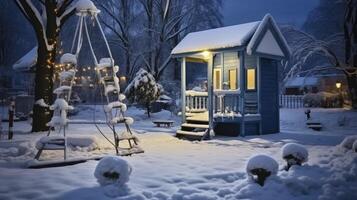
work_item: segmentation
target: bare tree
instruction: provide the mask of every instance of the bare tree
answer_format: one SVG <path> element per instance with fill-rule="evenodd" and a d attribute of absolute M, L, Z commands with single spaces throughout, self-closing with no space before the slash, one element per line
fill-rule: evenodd
<path fill-rule="evenodd" d="M 14 0 L 20 10 L 26 18 L 31 24 L 35 32 L 38 44 L 38 56 L 36 65 L 35 84 L 35 100 L 44 99 L 45 103 L 51 104 L 53 100 L 52 90 L 53 91 L 54 70 L 58 37 L 62 26 L 70 16 L 74 14 L 75 11 L 74 0 Z M 42 107 L 36 104 L 35 103 L 33 110 L 33 119 L 32 132 L 49 130 L 46 124 L 50 119 L 51 113 L 48 108 Z"/>
<path fill-rule="evenodd" d="M 357 109 L 357 0 L 346 0 L 347 5 L 346 8 L 344 23 L 344 27 L 345 49 L 345 62 L 348 67 L 347 71 L 349 75 L 347 78 L 348 83 L 352 101 L 352 104 L 355 109 Z"/>

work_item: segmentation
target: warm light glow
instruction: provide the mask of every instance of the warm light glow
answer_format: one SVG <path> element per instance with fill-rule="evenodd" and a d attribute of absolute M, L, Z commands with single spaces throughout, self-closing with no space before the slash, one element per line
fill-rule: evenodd
<path fill-rule="evenodd" d="M 256 88 L 256 73 L 255 69 L 247 69 L 247 90 L 255 90 Z"/>
<path fill-rule="evenodd" d="M 336 82 L 336 88 L 339 89 L 341 88 L 342 84 L 340 82 Z"/>
<path fill-rule="evenodd" d="M 211 53 L 208 51 L 204 51 L 203 50 L 202 55 L 205 59 L 208 59 L 210 57 Z"/>
<path fill-rule="evenodd" d="M 120 81 L 125 82 L 126 81 L 126 77 L 125 76 L 121 76 L 120 79 Z"/>

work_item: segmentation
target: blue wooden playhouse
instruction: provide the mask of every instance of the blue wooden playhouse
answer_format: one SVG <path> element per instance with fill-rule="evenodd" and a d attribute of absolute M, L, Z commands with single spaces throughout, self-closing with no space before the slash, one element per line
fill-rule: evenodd
<path fill-rule="evenodd" d="M 181 60 L 182 114 L 182 122 L 181 129 L 177 131 L 177 136 L 192 139 L 198 139 L 209 138 L 214 135 L 240 136 L 276 133 L 280 131 L 279 122 L 278 80 L 280 61 L 289 57 L 290 51 L 286 41 L 280 31 L 273 18 L 268 14 L 260 21 L 191 33 L 186 36 L 172 51 L 172 56 Z M 200 90 L 186 90 L 186 65 L 190 62 L 207 63 L 207 80 L 206 89 Z"/>

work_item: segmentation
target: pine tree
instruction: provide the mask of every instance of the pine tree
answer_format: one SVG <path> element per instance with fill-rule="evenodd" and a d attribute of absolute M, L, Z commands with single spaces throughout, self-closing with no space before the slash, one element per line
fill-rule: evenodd
<path fill-rule="evenodd" d="M 134 102 L 144 106 L 146 108 L 148 117 L 150 118 L 150 110 L 151 104 L 157 100 L 163 91 L 163 87 L 160 84 L 156 83 L 154 76 L 143 69 L 140 69 L 136 74 L 135 78 L 132 81 L 127 87 L 125 91 L 125 93 L 127 97 L 130 102 L 134 103 Z"/>

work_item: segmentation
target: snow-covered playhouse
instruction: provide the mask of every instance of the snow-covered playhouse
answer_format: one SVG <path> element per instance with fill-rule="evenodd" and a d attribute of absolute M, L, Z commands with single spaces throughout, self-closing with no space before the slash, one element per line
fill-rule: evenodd
<path fill-rule="evenodd" d="M 192 139 L 200 139 L 212 136 L 214 132 L 217 135 L 240 136 L 277 133 L 280 129 L 279 124 L 278 77 L 280 61 L 289 57 L 290 51 L 287 43 L 271 15 L 267 14 L 261 21 L 213 29 L 188 34 L 172 51 L 172 56 L 181 59 L 182 116 L 182 121 L 181 129 L 177 131 L 177 136 Z M 189 62 L 207 63 L 207 91 L 200 91 L 186 90 L 186 65 Z"/>

